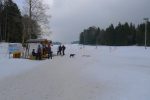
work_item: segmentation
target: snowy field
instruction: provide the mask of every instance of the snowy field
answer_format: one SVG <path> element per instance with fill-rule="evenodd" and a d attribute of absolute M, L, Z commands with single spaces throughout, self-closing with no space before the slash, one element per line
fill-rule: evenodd
<path fill-rule="evenodd" d="M 9 59 L 6 52 L 5 56 L 2 52 L 0 55 L 0 100 L 150 100 L 150 48 L 144 49 L 144 47 L 130 46 L 119 47 L 101 46 L 96 47 L 94 46 L 87 46 L 83 47 L 78 45 L 67 45 L 66 52 L 66 56 L 56 56 L 51 60 L 37 61 L 33 61 L 25 59 Z M 71 52 L 76 54 L 74 58 L 70 58 L 69 55 Z M 55 46 L 52 48 L 56 48 Z"/>

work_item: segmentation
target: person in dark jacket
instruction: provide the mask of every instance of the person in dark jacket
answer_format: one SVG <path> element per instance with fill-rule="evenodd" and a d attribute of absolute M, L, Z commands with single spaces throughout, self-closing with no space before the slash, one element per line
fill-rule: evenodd
<path fill-rule="evenodd" d="M 32 56 L 36 56 L 35 49 L 33 49 L 32 52 Z"/>
<path fill-rule="evenodd" d="M 48 49 L 47 47 L 48 53 L 48 59 L 51 58 L 52 60 L 52 52 L 50 44 L 48 44 Z"/>
<path fill-rule="evenodd" d="M 32 52 L 32 56 L 35 57 L 36 61 L 37 59 L 37 53 L 35 53 L 35 49 L 33 49 Z"/>
<path fill-rule="evenodd" d="M 58 48 L 57 55 L 61 55 L 62 49 L 61 44 Z"/>
<path fill-rule="evenodd" d="M 62 54 L 65 55 L 65 50 L 66 48 L 63 44 L 62 49 Z"/>
<path fill-rule="evenodd" d="M 37 53 L 38 59 L 39 60 L 43 59 L 42 58 L 41 55 L 42 57 L 42 50 L 40 45 L 38 45 Z"/>

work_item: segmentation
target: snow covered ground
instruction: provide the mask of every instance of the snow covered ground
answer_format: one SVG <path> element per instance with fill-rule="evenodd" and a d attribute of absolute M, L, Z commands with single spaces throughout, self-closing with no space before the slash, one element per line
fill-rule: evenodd
<path fill-rule="evenodd" d="M 32 61 L 25 59 L 14 59 L 11 57 L 10 59 L 8 47 L 9 44 L 7 43 L 0 43 L 0 79 L 4 78 L 8 76 L 17 75 L 21 73 L 31 69 L 35 67 L 37 65 L 41 63 L 38 61 Z"/>
<path fill-rule="evenodd" d="M 50 60 L 38 61 L 34 61 L 22 59 L 8 59 L 7 57 L 3 58 L 1 56 L 0 63 L 0 100 L 150 100 L 150 47 L 146 51 L 143 47 L 131 46 L 117 47 L 103 46 L 99 46 L 96 50 L 96 46 L 87 46 L 83 47 L 78 45 L 67 45 L 66 52 L 66 56 L 57 56 Z M 74 58 L 70 58 L 69 55 L 71 52 L 76 54 Z"/>

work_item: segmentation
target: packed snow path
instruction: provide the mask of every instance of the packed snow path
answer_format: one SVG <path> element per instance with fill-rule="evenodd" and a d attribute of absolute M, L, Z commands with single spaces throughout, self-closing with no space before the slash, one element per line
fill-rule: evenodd
<path fill-rule="evenodd" d="M 124 47 L 118 48 L 104 47 L 100 47 L 96 50 L 95 47 L 86 47 L 83 49 L 79 49 L 79 47 L 74 48 L 70 46 L 68 49 L 66 56 L 62 57 L 61 56 L 55 57 L 51 60 L 42 61 L 38 66 L 21 74 L 11 76 L 0 80 L 0 100 L 150 100 L 150 61 L 149 63 L 150 57 L 150 50 L 146 51 L 139 47 Z M 73 58 L 69 58 L 69 53 L 74 51 L 77 55 Z"/>

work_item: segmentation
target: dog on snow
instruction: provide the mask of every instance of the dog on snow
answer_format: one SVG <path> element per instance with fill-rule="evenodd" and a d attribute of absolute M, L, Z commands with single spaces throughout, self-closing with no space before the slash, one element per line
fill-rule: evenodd
<path fill-rule="evenodd" d="M 70 58 L 75 56 L 75 54 L 70 54 Z"/>

